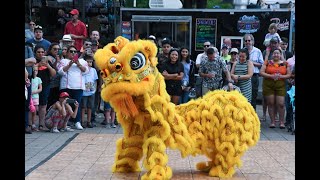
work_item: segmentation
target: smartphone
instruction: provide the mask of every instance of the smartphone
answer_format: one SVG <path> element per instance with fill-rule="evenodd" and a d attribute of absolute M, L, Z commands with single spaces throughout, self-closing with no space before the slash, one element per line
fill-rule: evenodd
<path fill-rule="evenodd" d="M 73 104 L 77 101 L 74 99 L 68 99 L 67 98 L 66 103 L 71 104 Z"/>
<path fill-rule="evenodd" d="M 77 52 L 76 54 L 75 52 L 73 61 L 76 62 L 78 61 L 78 57 L 79 59 Z"/>
<path fill-rule="evenodd" d="M 48 60 L 47 56 L 43 56 L 41 59 L 41 61 L 46 62 L 48 62 Z"/>

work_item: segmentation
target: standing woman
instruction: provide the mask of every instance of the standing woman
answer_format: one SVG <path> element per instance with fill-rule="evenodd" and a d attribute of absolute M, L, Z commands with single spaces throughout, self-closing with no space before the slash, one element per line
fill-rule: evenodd
<path fill-rule="evenodd" d="M 168 55 L 169 59 L 163 64 L 163 69 L 162 76 L 163 74 L 165 80 L 167 93 L 169 94 L 171 98 L 171 102 L 177 105 L 179 101 L 179 99 L 182 94 L 182 89 L 181 85 L 182 85 L 181 81 L 184 75 L 184 71 L 182 63 L 178 60 L 179 55 L 179 51 L 177 49 L 173 48 L 169 51 Z"/>
<path fill-rule="evenodd" d="M 60 83 L 60 88 L 61 92 L 66 92 L 80 104 L 81 104 L 81 100 L 83 95 L 83 90 L 85 90 L 85 80 L 84 75 L 88 73 L 89 71 L 88 64 L 85 60 L 81 58 L 77 58 L 77 50 L 75 46 L 74 45 L 70 45 L 67 49 L 67 58 L 63 59 L 61 59 L 60 63 L 58 66 L 58 72 L 61 76 Z M 83 130 L 83 127 L 81 125 L 81 109 L 79 109 L 76 116 L 75 121 L 75 128 L 79 130 Z"/>
<path fill-rule="evenodd" d="M 235 85 L 239 87 L 241 91 L 242 94 L 247 98 L 248 102 L 250 102 L 251 104 L 252 92 L 251 78 L 253 74 L 253 66 L 254 68 L 252 61 L 249 61 L 249 53 L 247 49 L 245 48 L 244 48 L 239 51 L 239 60 L 234 63 L 231 70 L 231 76 L 235 83 Z"/>
<path fill-rule="evenodd" d="M 44 46 L 40 45 L 37 45 L 34 50 L 35 54 L 35 58 L 37 63 L 38 69 L 38 77 L 41 79 L 42 83 L 42 90 L 39 94 L 39 109 L 38 113 L 39 117 L 39 130 L 43 130 L 45 124 L 44 123 L 46 111 L 46 109 L 48 101 L 48 97 L 50 93 L 50 79 L 56 75 L 56 71 L 53 67 L 53 64 L 48 59 L 45 55 L 45 50 Z"/>
<path fill-rule="evenodd" d="M 280 129 L 284 129 L 285 127 L 284 123 L 285 101 L 286 89 L 285 80 L 291 77 L 290 66 L 289 68 L 288 63 L 280 59 L 282 54 L 281 50 L 277 49 L 273 51 L 272 60 L 266 60 L 261 68 L 260 73 L 261 76 L 264 77 L 263 86 L 263 96 L 265 96 L 269 114 L 271 121 L 270 128 L 275 128 L 275 110 L 276 108 L 279 114 L 280 125 Z"/>
<path fill-rule="evenodd" d="M 50 93 L 48 99 L 48 108 L 52 105 L 57 101 L 59 100 L 59 95 L 60 79 L 61 77 L 57 72 L 56 75 L 51 78 L 50 85 Z M 48 49 L 47 56 L 48 56 L 48 60 L 53 64 L 53 68 L 57 71 L 58 71 L 57 66 L 60 62 L 61 59 L 60 58 L 59 54 L 60 46 L 59 44 L 54 42 L 53 44 L 52 42 Z"/>
<path fill-rule="evenodd" d="M 189 92 L 191 88 L 194 88 L 195 84 L 195 78 L 194 73 L 195 75 L 195 64 L 190 58 L 190 53 L 188 48 L 183 47 L 183 48 L 180 49 L 180 61 L 182 64 L 184 68 L 184 75 L 182 79 L 182 97 L 181 95 L 179 104 L 185 103 L 189 101 Z"/>

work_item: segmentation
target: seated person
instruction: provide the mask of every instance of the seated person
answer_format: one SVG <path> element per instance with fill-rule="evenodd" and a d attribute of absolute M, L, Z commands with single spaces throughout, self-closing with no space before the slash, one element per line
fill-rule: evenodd
<path fill-rule="evenodd" d="M 79 104 L 76 100 L 74 103 L 75 108 L 73 112 L 71 105 L 67 103 L 67 99 L 71 98 L 67 92 L 61 92 L 59 96 L 59 100 L 50 107 L 45 117 L 45 124 L 48 129 L 51 129 L 51 132 L 55 133 L 59 133 L 61 131 L 66 131 L 70 132 L 75 131 L 69 127 L 67 127 L 68 119 L 69 121 L 70 117 L 75 118 L 77 114 Z M 58 128 L 59 129 L 61 130 L 59 132 Z"/>

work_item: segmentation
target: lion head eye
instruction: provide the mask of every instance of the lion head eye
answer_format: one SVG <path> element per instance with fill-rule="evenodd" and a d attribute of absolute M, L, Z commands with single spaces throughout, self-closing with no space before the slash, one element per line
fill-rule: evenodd
<path fill-rule="evenodd" d="M 114 64 L 116 62 L 116 58 L 112 57 L 110 60 L 110 64 Z"/>
<path fill-rule="evenodd" d="M 137 70 L 141 68 L 145 65 L 146 61 L 145 57 L 143 53 L 139 52 L 140 53 L 136 53 L 132 59 L 131 58 L 130 65 L 132 70 Z"/>

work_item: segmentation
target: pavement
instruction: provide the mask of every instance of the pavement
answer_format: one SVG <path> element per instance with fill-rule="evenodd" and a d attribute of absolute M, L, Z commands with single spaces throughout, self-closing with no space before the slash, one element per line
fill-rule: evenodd
<path fill-rule="evenodd" d="M 117 139 L 123 136 L 123 132 L 121 126 L 114 128 L 107 128 L 99 123 L 103 120 L 103 114 L 97 114 L 97 127 L 69 132 L 52 133 L 48 132 L 35 132 L 25 135 L 25 179 L 34 180 L 54 179 L 55 180 L 63 179 L 74 180 L 110 179 L 114 180 L 123 179 L 140 179 L 145 172 L 142 167 L 142 172 L 136 173 L 112 173 L 111 168 L 114 161 L 114 155 L 116 147 L 115 143 Z M 285 129 L 276 128 L 272 129 L 269 128 L 270 119 L 267 114 L 267 122 L 261 122 L 261 134 L 260 139 L 256 146 L 249 149 L 242 158 L 243 166 L 239 168 L 236 168 L 236 172 L 232 178 L 225 178 L 231 180 L 267 180 L 272 179 L 291 180 L 295 180 L 295 135 L 293 135 Z M 206 179 L 218 180 L 224 178 L 211 177 L 206 173 L 197 171 L 195 167 L 196 163 L 202 161 L 206 161 L 206 157 L 201 156 L 181 158 L 179 151 L 167 149 L 167 153 L 169 157 L 168 165 L 172 168 L 173 174 L 172 179 L 182 179 L 191 180 Z M 262 118 L 262 106 L 258 104 L 257 109 L 258 116 Z"/>

